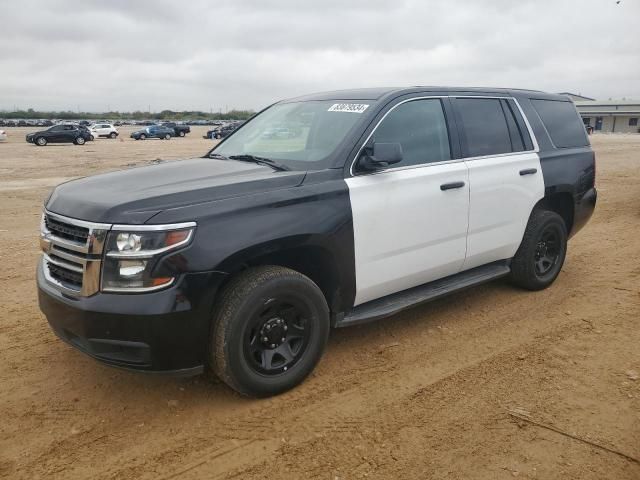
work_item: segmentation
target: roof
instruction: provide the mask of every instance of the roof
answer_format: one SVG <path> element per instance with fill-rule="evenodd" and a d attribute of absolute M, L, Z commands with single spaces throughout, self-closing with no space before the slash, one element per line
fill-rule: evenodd
<path fill-rule="evenodd" d="M 607 106 L 640 106 L 640 100 L 609 100 L 605 101 L 597 100 L 591 101 L 583 101 L 575 102 L 576 106 L 581 107 Z"/>
<path fill-rule="evenodd" d="M 555 94 L 551 94 L 540 91 L 508 88 L 458 87 L 428 86 L 413 86 L 411 87 L 386 87 L 370 88 L 339 90 L 315 93 L 288 99 L 284 101 L 299 101 L 342 100 L 379 100 L 387 96 L 395 96 L 405 94 L 427 92 L 431 93 L 463 95 L 468 94 L 474 95 L 491 94 L 514 95 L 532 96 L 537 98 L 556 99 L 566 100 L 566 97 Z"/>
<path fill-rule="evenodd" d="M 590 101 L 595 100 L 595 99 L 578 94 L 573 93 L 569 92 L 559 92 L 560 95 L 564 95 L 569 96 L 572 100 L 579 101 Z"/>
<path fill-rule="evenodd" d="M 617 101 L 610 100 L 606 101 L 587 101 L 575 102 L 576 107 L 580 114 L 605 115 L 628 116 L 630 115 L 635 116 L 640 115 L 640 101 L 634 100 L 623 100 Z"/>

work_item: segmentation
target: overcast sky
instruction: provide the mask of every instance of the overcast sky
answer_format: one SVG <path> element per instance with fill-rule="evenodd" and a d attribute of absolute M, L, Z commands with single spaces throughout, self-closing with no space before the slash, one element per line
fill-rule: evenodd
<path fill-rule="evenodd" d="M 116 110 L 209 109 L 241 108 L 258 109 L 278 99 L 305 93 L 353 87 L 429 85 L 498 86 L 574 92 L 601 99 L 626 97 L 640 99 L 640 0 L 518 0 L 394 0 L 317 0 L 306 2 L 299 0 L 83 0 L 74 2 L 53 0 L 0 1 L 0 109 L 26 108 L 95 111 Z"/>

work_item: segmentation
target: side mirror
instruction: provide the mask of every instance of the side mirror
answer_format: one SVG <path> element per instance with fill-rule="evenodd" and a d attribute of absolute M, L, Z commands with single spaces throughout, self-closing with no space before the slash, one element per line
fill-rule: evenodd
<path fill-rule="evenodd" d="M 363 153 L 358 163 L 358 164 L 363 170 L 370 171 L 375 171 L 390 165 L 398 163 L 402 161 L 403 157 L 402 147 L 400 143 L 385 143 L 375 142 L 372 147 L 365 150 L 366 151 L 370 151 L 372 153 Z"/>

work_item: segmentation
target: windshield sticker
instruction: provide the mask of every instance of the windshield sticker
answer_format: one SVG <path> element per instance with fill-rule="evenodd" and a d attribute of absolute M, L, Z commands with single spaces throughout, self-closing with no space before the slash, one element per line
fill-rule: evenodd
<path fill-rule="evenodd" d="M 333 104 L 328 110 L 330 112 L 340 112 L 359 113 L 363 113 L 367 109 L 369 105 L 365 104 L 343 103 Z"/>

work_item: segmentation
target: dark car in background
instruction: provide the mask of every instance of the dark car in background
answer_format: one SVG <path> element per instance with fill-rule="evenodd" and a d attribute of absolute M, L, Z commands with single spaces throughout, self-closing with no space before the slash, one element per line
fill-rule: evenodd
<path fill-rule="evenodd" d="M 33 143 L 39 146 L 44 146 L 50 143 L 73 143 L 77 145 L 83 145 L 86 141 L 94 139 L 88 129 L 74 125 L 62 124 L 60 125 L 55 125 L 46 130 L 31 133 L 26 135 L 26 141 L 29 143 Z"/>
<path fill-rule="evenodd" d="M 136 140 L 144 140 L 148 138 L 156 138 L 160 139 L 169 140 L 173 136 L 175 136 L 175 131 L 171 128 L 159 125 L 152 125 L 148 127 L 131 133 L 130 137 Z"/>
<path fill-rule="evenodd" d="M 174 136 L 184 137 L 186 134 L 192 132 L 189 125 L 172 122 L 165 122 L 160 125 L 174 130 Z"/>
<path fill-rule="evenodd" d="M 213 139 L 219 139 L 227 137 L 243 124 L 238 123 L 236 124 L 232 124 L 214 128 L 214 129 L 208 131 L 206 135 L 202 138 Z"/>

